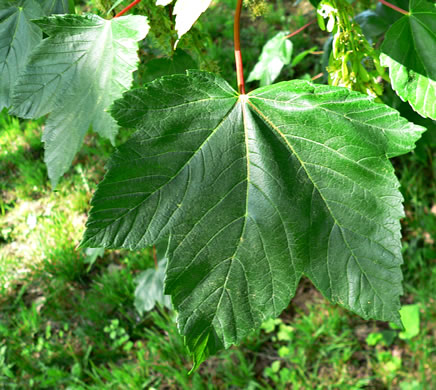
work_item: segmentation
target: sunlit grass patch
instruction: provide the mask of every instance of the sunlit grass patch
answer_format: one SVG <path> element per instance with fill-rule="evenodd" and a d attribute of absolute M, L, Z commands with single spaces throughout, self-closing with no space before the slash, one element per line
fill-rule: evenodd
<path fill-rule="evenodd" d="M 80 164 L 61 183 L 57 192 L 52 191 L 46 175 L 46 170 L 43 160 L 43 148 L 40 140 L 42 128 L 39 121 L 20 121 L 3 113 L 0 117 L 0 174 L 1 178 L 0 189 L 0 293 L 5 293 L 15 281 L 24 280 L 42 264 L 58 264 L 66 261 L 66 257 L 79 258 L 82 252 L 76 249 L 83 232 L 91 194 L 95 184 L 86 179 Z"/>
<path fill-rule="evenodd" d="M 0 282 L 5 290 L 13 280 L 20 279 L 44 261 L 54 262 L 65 261 L 64 257 L 69 254 L 71 256 L 78 256 L 76 248 L 80 240 L 86 218 L 84 212 L 80 212 L 69 206 L 73 202 L 67 197 L 60 200 L 54 198 L 58 196 L 54 193 L 33 201 L 23 200 L 19 201 L 13 209 L 0 218 L 1 231 L 3 239 L 6 243 L 0 247 L 0 254 L 2 261 L 0 276 Z"/>
<path fill-rule="evenodd" d="M 43 148 L 40 139 L 42 131 L 42 121 L 21 121 L 4 113 L 0 115 L 0 190 L 2 194 L 1 199 L 3 209 L 15 198 L 31 198 L 36 195 L 45 187 L 46 175 L 46 170 L 42 160 Z"/>

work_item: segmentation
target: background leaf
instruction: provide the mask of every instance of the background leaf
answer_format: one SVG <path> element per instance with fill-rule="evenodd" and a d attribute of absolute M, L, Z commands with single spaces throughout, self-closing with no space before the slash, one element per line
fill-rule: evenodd
<path fill-rule="evenodd" d="M 296 55 L 293 59 L 290 65 L 291 67 L 295 67 L 296 66 L 302 61 L 310 54 L 317 50 L 319 48 L 316 46 L 313 47 L 307 50 L 305 50 Z"/>
<path fill-rule="evenodd" d="M 379 36 L 386 32 L 390 25 L 389 21 L 379 15 L 379 13 L 375 10 L 366 10 L 355 16 L 355 21 L 359 24 L 362 29 L 362 31 L 367 39 L 372 42 Z"/>
<path fill-rule="evenodd" d="M 12 113 L 23 118 L 37 118 L 50 113 L 42 136 L 45 146 L 45 160 L 52 183 L 55 187 L 59 179 L 68 169 L 75 155 L 81 146 L 85 135 L 90 127 L 101 135 L 113 141 L 118 130 L 116 123 L 105 110 L 131 86 L 132 74 L 138 62 L 136 42 L 144 38 L 148 31 L 147 19 L 142 16 L 125 16 L 108 21 L 94 15 L 81 16 L 75 15 L 45 17 L 36 22 L 49 37 L 34 50 L 24 71 L 20 76 L 14 91 Z"/>
<path fill-rule="evenodd" d="M 288 65 L 291 60 L 293 48 L 292 42 L 284 37 L 290 33 L 286 31 L 277 34 L 266 43 L 263 48 L 257 64 L 255 66 L 249 75 L 247 82 L 258 80 L 260 81 L 260 86 L 264 86 L 272 84 L 279 75 L 284 65 Z"/>
<path fill-rule="evenodd" d="M 150 311 L 158 304 L 169 309 L 173 308 L 172 307 L 170 295 L 164 295 L 164 287 L 165 271 L 167 264 L 167 259 L 165 256 L 168 244 L 168 240 L 164 240 L 162 245 L 157 245 L 156 254 L 158 261 L 158 268 L 151 268 L 144 271 L 134 280 L 137 285 L 135 292 L 135 307 L 141 316 L 146 312 Z"/>
<path fill-rule="evenodd" d="M 178 75 L 161 78 L 143 88 L 128 92 L 114 107 L 113 114 L 121 126 L 135 127 L 139 130 L 112 158 L 105 178 L 96 193 L 82 246 L 93 246 L 138 248 L 150 245 L 170 235 L 166 288 L 178 313 L 178 324 L 194 357 L 194 365 L 218 349 L 239 342 L 266 318 L 279 315 L 289 302 L 304 272 L 327 298 L 365 317 L 399 323 L 399 296 L 402 292 L 400 227 L 399 220 L 403 215 L 402 199 L 392 167 L 387 158 L 410 151 L 423 129 L 400 118 L 397 112 L 383 105 L 373 103 L 369 97 L 340 88 L 314 85 L 303 81 L 284 82 L 240 96 L 222 79 L 204 72 L 190 71 L 188 76 Z"/>
<path fill-rule="evenodd" d="M 35 46 L 42 40 L 42 33 L 38 26 L 32 23 L 31 19 L 38 18 L 43 16 L 43 11 L 38 3 L 33 0 L 10 2 L 4 0 L 0 0 L 0 101 L 0 111 L 5 107 L 9 107 L 11 103 L 11 93 L 20 72 L 24 67 L 31 50 Z"/>
<path fill-rule="evenodd" d="M 210 5 L 213 0 L 177 0 L 176 5 L 175 3 L 173 14 L 176 15 L 176 21 L 175 28 L 178 34 L 179 39 L 190 30 L 193 25 L 203 12 L 205 12 Z"/>
<path fill-rule="evenodd" d="M 390 26 L 400 18 L 402 14 L 388 7 L 381 3 L 378 3 L 375 10 L 366 10 L 355 16 L 355 20 L 360 26 L 365 36 L 370 42 L 374 42 L 377 38 L 386 32 Z M 409 4 L 409 0 L 391 0 L 390 3 L 399 7 L 405 10 L 408 9 Z"/>
<path fill-rule="evenodd" d="M 436 53 L 436 5 L 424 0 L 410 0 L 410 15 L 405 15 L 395 23 L 391 27 L 386 34 L 385 39 L 381 48 L 383 53 L 380 58 L 382 65 L 389 67 L 389 74 L 391 79 L 392 87 L 401 98 L 406 101 L 422 116 L 436 119 L 436 106 L 435 102 L 436 92 L 436 64 L 434 60 L 434 53 Z"/>
<path fill-rule="evenodd" d="M 84 252 L 85 258 L 83 263 L 88 264 L 88 271 L 89 271 L 97 260 L 99 258 L 104 256 L 104 252 L 105 252 L 104 248 L 84 248 Z"/>
<path fill-rule="evenodd" d="M 69 14 L 74 13 L 74 2 L 70 0 L 46 0 L 42 2 L 42 7 L 44 11 L 45 15 L 58 14 Z"/>
<path fill-rule="evenodd" d="M 171 3 L 173 1 L 171 0 L 157 0 L 156 3 L 156 5 L 165 6 Z"/>
<path fill-rule="evenodd" d="M 399 333 L 399 338 L 405 340 L 409 340 L 418 335 L 420 331 L 420 312 L 418 303 L 411 305 L 406 305 L 402 307 L 400 311 L 401 319 L 402 323 L 404 327 L 404 331 Z"/>
<path fill-rule="evenodd" d="M 138 73 L 138 77 L 141 81 L 142 84 L 149 82 L 166 75 L 177 74 L 184 74 L 189 69 L 196 69 L 198 66 L 191 56 L 184 51 L 180 50 L 176 50 L 172 58 L 157 58 L 149 61 L 139 68 Z"/>

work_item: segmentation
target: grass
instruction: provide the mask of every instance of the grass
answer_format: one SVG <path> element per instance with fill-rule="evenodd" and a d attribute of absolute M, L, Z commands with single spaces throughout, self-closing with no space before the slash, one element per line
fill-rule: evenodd
<path fill-rule="evenodd" d="M 196 373 L 188 377 L 191 362 L 175 324 L 175 313 L 159 308 L 140 318 L 134 307 L 135 275 L 153 264 L 149 249 L 141 252 L 108 251 L 90 268 L 86 253 L 75 248 L 83 232 L 90 196 L 103 172 L 103 165 L 112 147 L 92 136 L 55 193 L 51 190 L 42 161 L 41 145 L 38 140 L 41 129 L 41 122 L 22 122 L 1 114 L 0 163 L 2 198 L 0 260 L 0 388 L 11 389 L 258 389 L 356 389 L 362 388 L 411 390 L 436 388 L 436 344 L 435 265 L 436 253 L 434 244 L 436 155 L 431 140 L 424 139 L 416 152 L 395 160 L 405 198 L 407 217 L 404 221 L 405 292 L 403 304 L 418 304 L 420 309 L 420 331 L 414 338 L 403 340 L 387 324 L 363 320 L 329 303 L 316 292 L 307 280 L 302 283 L 295 298 L 280 319 L 268 321 L 240 347 L 225 351 L 204 363 Z M 383 340 L 386 335 L 394 339 L 390 344 Z"/>

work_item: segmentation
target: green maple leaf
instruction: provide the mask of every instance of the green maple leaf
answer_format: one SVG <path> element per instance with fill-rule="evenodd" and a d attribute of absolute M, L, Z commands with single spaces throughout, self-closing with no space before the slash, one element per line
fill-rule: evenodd
<path fill-rule="evenodd" d="M 176 16 L 175 21 L 175 29 L 178 34 L 179 39 L 190 30 L 197 20 L 208 8 L 213 0 L 178 0 L 175 4 L 173 13 Z"/>
<path fill-rule="evenodd" d="M 431 3 L 424 0 L 410 0 L 409 14 L 402 17 L 395 23 L 391 27 L 387 32 L 381 49 L 383 53 L 380 58 L 383 66 L 388 66 L 392 87 L 403 100 L 408 101 L 415 111 L 424 117 L 436 119 L 436 63 L 434 58 L 436 51 L 436 4 Z"/>
<path fill-rule="evenodd" d="M 258 80 L 260 81 L 260 86 L 264 86 L 272 84 L 279 75 L 283 67 L 291 62 L 291 60 L 293 49 L 293 45 L 291 41 L 285 37 L 290 33 L 286 31 L 284 32 L 279 32 L 264 45 L 262 52 L 256 65 L 249 75 L 247 82 Z"/>
<path fill-rule="evenodd" d="M 166 239 L 157 244 L 154 249 L 156 258 L 158 265 L 157 267 L 148 269 L 140 273 L 135 279 L 136 286 L 135 293 L 135 302 L 134 302 L 136 310 L 142 315 L 146 312 L 150 311 L 155 307 L 157 303 L 163 307 L 172 308 L 170 296 L 164 294 L 164 287 L 165 271 L 167 264 L 166 252 L 168 245 L 168 240 Z"/>
<path fill-rule="evenodd" d="M 158 269 L 151 268 L 141 272 L 135 280 L 137 286 L 135 290 L 135 307 L 142 316 L 146 312 L 150 311 L 155 307 L 157 303 L 164 307 L 171 309 L 171 301 L 169 296 L 164 294 L 164 287 L 165 270 L 167 262 L 167 259 L 162 259 L 158 264 Z"/>
<path fill-rule="evenodd" d="M 42 39 L 42 31 L 30 20 L 43 16 L 43 11 L 38 3 L 34 0 L 30 0 L 11 2 L 4 0 L 0 0 L 0 104 L 0 112 L 5 107 L 9 107 L 11 103 L 11 92 L 21 70 L 22 70 L 33 47 L 37 45 Z"/>
<path fill-rule="evenodd" d="M 399 323 L 399 297 L 402 292 L 400 226 L 399 219 L 403 216 L 402 199 L 392 165 L 388 159 L 411 150 L 424 129 L 402 119 L 395 110 L 373 102 L 369 97 L 337 87 L 317 86 L 305 81 L 290 81 L 262 88 L 241 96 L 219 77 L 201 71 L 191 71 L 186 75 L 168 76 L 155 81 L 144 88 L 128 92 L 115 104 L 112 113 L 120 125 L 139 129 L 116 153 L 108 164 L 108 172 L 96 191 L 82 246 L 137 249 L 148 246 L 166 237 L 170 236 L 166 288 L 178 313 L 179 328 L 193 354 L 196 365 L 218 349 L 238 343 L 267 318 L 277 316 L 287 307 L 304 273 L 327 298 L 364 317 Z"/>
<path fill-rule="evenodd" d="M 371 42 L 374 42 L 377 38 L 386 33 L 390 26 L 402 16 L 402 14 L 395 10 L 379 2 L 374 10 L 366 10 L 357 15 L 354 19 L 360 26 L 367 39 Z M 390 3 L 402 9 L 406 9 L 408 6 L 409 0 L 391 0 Z"/>
<path fill-rule="evenodd" d="M 174 6 L 173 14 L 175 15 L 175 30 L 177 31 L 179 39 L 190 30 L 200 16 L 208 9 L 211 4 L 212 0 L 177 0 Z M 157 0 L 155 5 L 165 6 L 169 5 L 174 0 Z"/>
<path fill-rule="evenodd" d="M 14 90 L 11 113 L 24 118 L 37 118 L 50 113 L 42 136 L 45 146 L 45 160 L 52 183 L 55 187 L 59 179 L 68 169 L 75 155 L 81 146 L 85 135 L 90 127 L 101 135 L 113 141 L 119 128 L 106 109 L 130 87 L 132 80 L 132 73 L 136 68 L 138 60 L 136 52 L 138 48 L 136 42 L 143 39 L 148 31 L 148 22 L 144 16 L 129 16 L 106 20 L 94 15 L 63 15 L 43 18 L 34 22 L 49 36 L 32 53 L 25 69 L 20 76 Z"/>
<path fill-rule="evenodd" d="M 189 69 L 197 69 L 198 66 L 191 56 L 185 52 L 180 50 L 174 51 L 173 58 L 156 58 L 149 61 L 138 69 L 138 78 L 141 84 L 152 81 L 163 76 L 174 74 L 184 74 Z"/>

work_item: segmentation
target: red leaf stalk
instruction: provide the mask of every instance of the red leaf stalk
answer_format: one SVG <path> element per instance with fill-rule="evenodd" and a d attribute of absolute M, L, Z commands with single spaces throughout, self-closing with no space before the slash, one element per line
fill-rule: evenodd
<path fill-rule="evenodd" d="M 317 20 L 315 19 L 314 19 L 303 26 L 297 30 L 290 34 L 285 37 L 286 38 L 290 38 L 296 35 L 311 25 Z"/>
<path fill-rule="evenodd" d="M 242 5 L 243 0 L 238 0 L 235 13 L 234 24 L 234 44 L 235 54 L 236 68 L 238 88 L 241 94 L 245 94 L 245 84 L 243 70 L 243 65 L 240 44 L 240 20 Z"/>
<path fill-rule="evenodd" d="M 114 16 L 114 18 L 120 17 L 140 2 L 142 0 L 135 0 L 121 11 Z"/>
<path fill-rule="evenodd" d="M 385 0 L 378 0 L 386 6 L 392 9 L 405 15 L 409 15 L 409 12 L 406 11 L 401 8 L 398 7 L 392 4 Z"/>
<path fill-rule="evenodd" d="M 156 269 L 158 269 L 158 263 L 157 256 L 156 247 L 157 246 L 153 245 L 152 250 L 153 257 L 155 268 Z"/>

